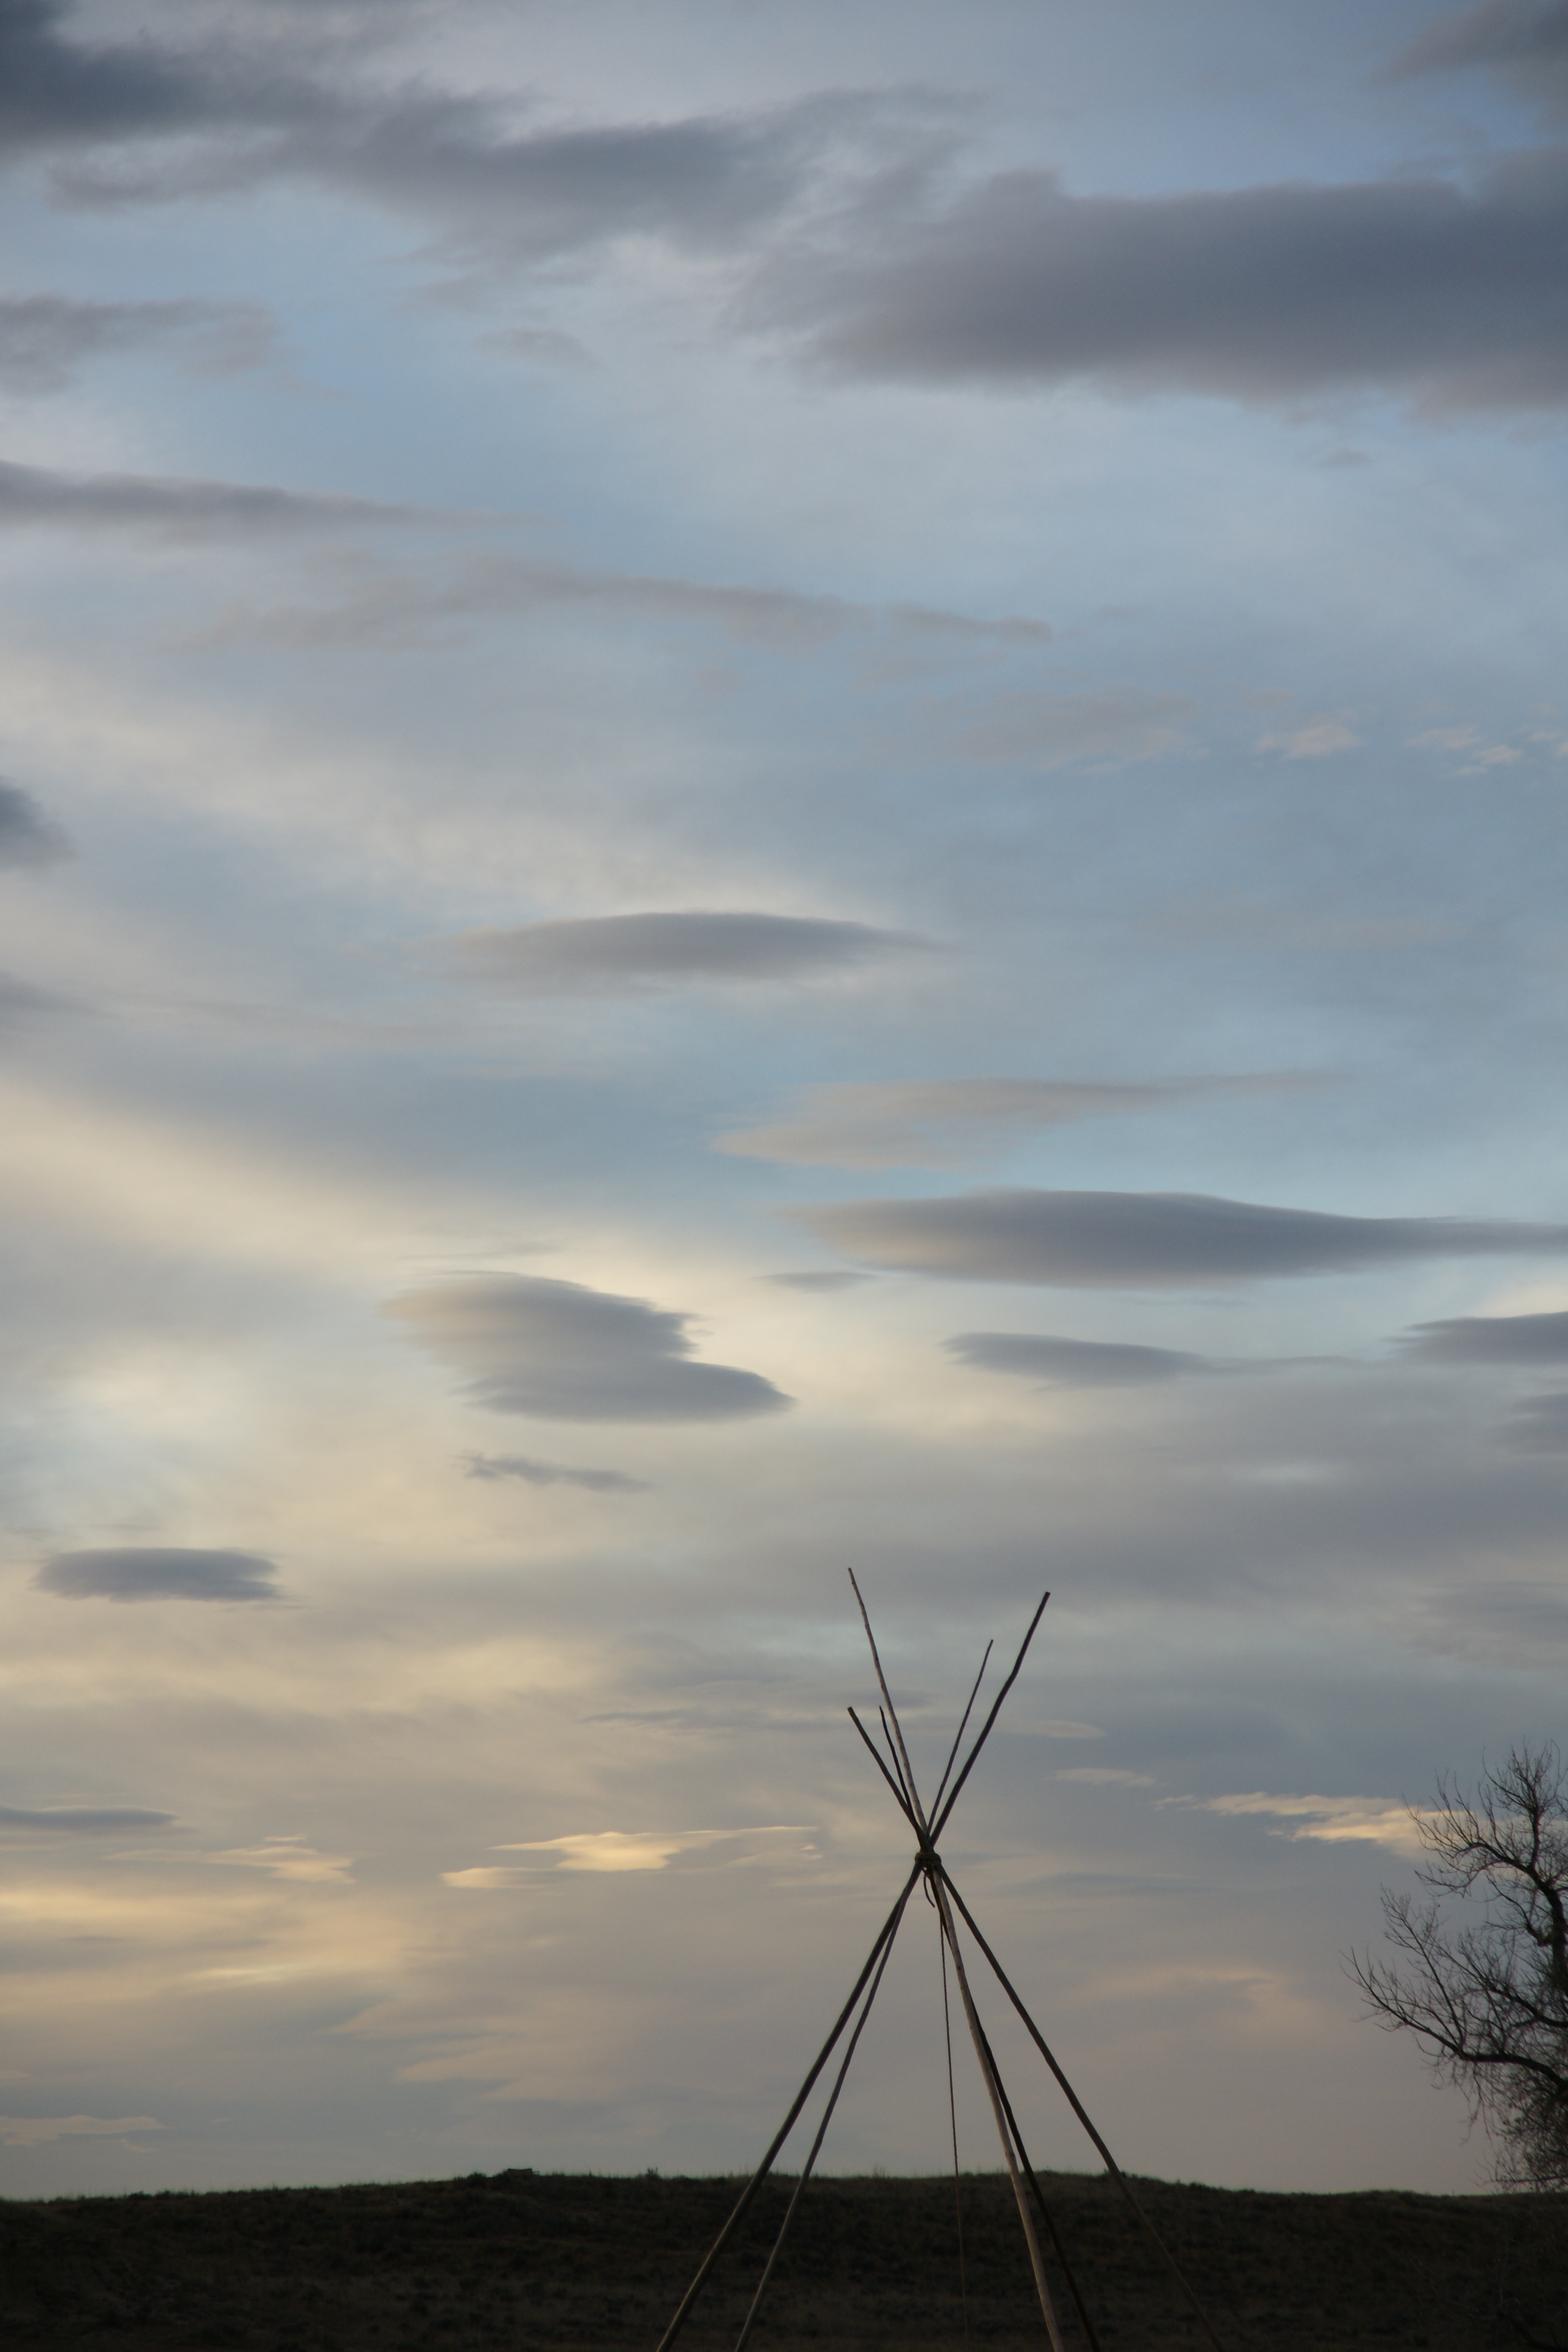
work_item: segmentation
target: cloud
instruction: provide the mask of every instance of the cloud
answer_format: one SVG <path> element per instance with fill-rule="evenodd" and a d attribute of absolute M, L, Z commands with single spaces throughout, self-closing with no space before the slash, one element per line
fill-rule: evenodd
<path fill-rule="evenodd" d="M 1100 1727 L 1069 1719 L 1050 1718 L 1042 1721 L 1015 1723 L 1008 1727 L 1012 1735 L 1078 1739 L 1103 1738 L 1105 1734 Z"/>
<path fill-rule="evenodd" d="M 1113 1785 L 1133 1787 L 1151 1787 L 1156 1785 L 1155 1777 L 1123 1769 L 1083 1767 L 1058 1770 L 1053 1776 L 1057 1780 L 1092 1785 Z"/>
<path fill-rule="evenodd" d="M 827 1294 L 860 1286 L 873 1277 L 862 1273 L 847 1270 L 785 1270 L 759 1277 L 776 1286 L 810 1294 Z"/>
<path fill-rule="evenodd" d="M 165 2126 L 156 2118 L 142 2116 L 108 2119 L 83 2114 L 67 2116 L 36 2117 L 0 2116 L 0 2140 L 10 2146 L 29 2147 L 39 2146 L 68 2137 L 121 2137 L 134 2133 L 163 2130 Z"/>
<path fill-rule="evenodd" d="M 466 1455 L 468 1478 L 489 1481 L 515 1478 L 538 1486 L 564 1484 L 596 1492 L 651 1492 L 648 1482 L 608 1469 L 575 1467 L 537 1461 L 516 1454 L 494 1457 L 476 1453 Z"/>
<path fill-rule="evenodd" d="M 1430 410 L 1557 409 L 1568 396 L 1568 360 L 1559 329 L 1562 249 L 1568 239 L 1568 160 L 1549 152 L 1507 157 L 1468 187 L 1435 176 L 1324 186 L 1293 184 L 1156 196 L 1072 195 L 1046 170 L 1011 170 L 971 186 L 942 212 L 915 213 L 840 251 L 821 247 L 773 261 L 758 277 L 748 314 L 758 327 L 795 331 L 807 356 L 844 375 L 918 383 L 976 382 L 1017 388 L 1089 382 L 1126 394 L 1197 392 L 1257 404 L 1361 389 L 1402 392 Z"/>
<path fill-rule="evenodd" d="M 1466 751 L 1479 745 L 1480 739 L 1478 730 L 1472 725 L 1437 727 L 1408 740 L 1407 748 L 1433 749 L 1455 753 Z"/>
<path fill-rule="evenodd" d="M 564 1280 L 488 1273 L 402 1295 L 385 1311 L 405 1320 L 415 1340 L 463 1377 L 468 1398 L 492 1410 L 563 1420 L 672 1423 L 723 1420 L 783 1411 L 793 1402 L 763 1377 L 740 1369 L 689 1361 L 693 1345 L 684 1332 L 690 1317 Z"/>
<path fill-rule="evenodd" d="M 200 373 L 224 375 L 262 363 L 272 354 L 276 329 L 268 312 L 256 304 L 197 299 L 128 302 L 81 301 L 51 293 L 0 298 L 0 385 L 21 394 L 37 394 L 60 390 L 87 360 L 117 352 L 168 345 L 185 367 Z"/>
<path fill-rule="evenodd" d="M 20 787 L 0 777 L 0 867 L 34 866 L 56 861 L 72 854 L 69 840 L 60 828 L 47 818 L 34 797 Z"/>
<path fill-rule="evenodd" d="M 225 108 L 218 93 L 216 61 L 205 68 L 143 39 L 129 45 L 79 46 L 65 39 L 57 29 L 65 12 L 58 0 L 8 0 L 0 20 L 0 148 L 17 152 L 51 144 L 177 134 L 204 114 L 232 116 L 234 100 Z"/>
<path fill-rule="evenodd" d="M 677 1856 L 740 1837 L 809 1834 L 804 1825 L 771 1824 L 746 1829 L 711 1829 L 663 1832 L 653 1831 L 631 1832 L 615 1832 L 572 1833 L 546 1841 L 524 1842 L 498 1847 L 496 1851 L 543 1854 L 567 1871 L 589 1873 L 619 1873 L 663 1869 Z"/>
<path fill-rule="evenodd" d="M 649 239 L 698 260 L 764 258 L 734 315 L 750 328 L 791 334 L 815 361 L 853 374 L 909 381 L 1044 384 L 1089 379 L 1131 393 L 1178 389 L 1255 402 L 1366 387 L 1405 391 L 1433 408 L 1556 408 L 1568 392 L 1568 366 L 1554 326 L 1568 174 L 1552 155 L 1505 158 L 1471 188 L 1440 177 L 1188 193 L 1156 197 L 1070 196 L 1049 171 L 1013 170 L 977 182 L 941 208 L 927 199 L 953 142 L 953 101 L 838 92 L 752 111 L 605 124 L 542 122 L 536 99 L 344 75 L 330 28 L 284 43 L 236 37 L 89 44 L 70 38 L 56 0 L 13 0 L 0 23 L 0 154 L 48 156 L 57 189 L 75 204 L 141 204 L 304 178 L 417 218 L 452 264 L 548 265 Z M 1392 72 L 1492 64 L 1553 104 L 1564 84 L 1561 8 L 1502 2 L 1429 29 Z"/>
<path fill-rule="evenodd" d="M 836 1083 L 803 1089 L 782 1121 L 732 1130 L 719 1139 L 716 1148 L 724 1152 L 795 1164 L 864 1168 L 959 1164 L 1005 1147 L 1029 1132 L 1086 1119 L 1168 1108 L 1190 1101 L 1292 1090 L 1326 1083 L 1320 1076 L 1289 1075 L 1161 1080 L 1127 1084 L 985 1077 Z"/>
<path fill-rule="evenodd" d="M 996 1189 L 944 1198 L 871 1201 L 796 1210 L 794 1216 L 826 1244 L 879 1267 L 940 1277 L 1080 1286 L 1181 1286 L 1333 1272 L 1427 1257 L 1568 1251 L 1568 1225 L 1433 1218 L 1364 1218 L 1236 1202 L 1203 1195 Z"/>
<path fill-rule="evenodd" d="M 223 1601 L 269 1601 L 278 1598 L 275 1563 L 263 1558 L 237 1551 L 174 1548 L 126 1547 L 58 1552 L 40 1567 L 32 1580 L 37 1589 L 70 1598 L 99 1597 L 124 1602 L 168 1598 Z"/>
<path fill-rule="evenodd" d="M 1394 81 L 1436 73 L 1480 68 L 1496 70 L 1521 94 L 1549 113 L 1568 113 L 1568 0 L 1482 0 L 1482 5 L 1466 8 L 1428 26 L 1391 60 L 1382 78 Z"/>
<path fill-rule="evenodd" d="M 0 1031 L 20 1020 L 47 1013 L 81 1011 L 81 1006 L 74 1001 L 40 989 L 11 974 L 0 971 Z"/>
<path fill-rule="evenodd" d="M 1325 716 L 1283 732 L 1268 733 L 1258 738 L 1253 749 L 1259 753 L 1273 751 L 1291 761 L 1315 760 L 1337 755 L 1360 746 L 1364 740 L 1342 719 Z"/>
<path fill-rule="evenodd" d="M 882 616 L 834 597 L 622 572 L 490 553 L 469 561 L 442 579 L 422 571 L 416 577 L 363 565 L 346 591 L 330 604 L 286 604 L 258 612 L 243 606 L 233 608 L 210 631 L 210 642 L 222 643 L 247 635 L 289 651 L 426 644 L 449 638 L 453 625 L 520 613 L 576 610 L 659 625 L 695 623 L 717 627 L 742 643 L 793 649 L 821 645 L 855 625 Z"/>
<path fill-rule="evenodd" d="M 238 38 L 192 39 L 183 49 L 156 42 L 79 44 L 65 37 L 56 0 L 10 0 L 0 30 L 0 152 L 54 153 L 56 184 L 68 197 L 101 205 L 168 199 L 307 176 L 416 215 L 459 245 L 486 247 L 525 263 L 557 259 L 633 233 L 700 251 L 731 247 L 792 202 L 812 161 L 851 120 L 886 110 L 867 100 L 809 100 L 745 119 L 723 114 L 664 122 L 516 127 L 516 115 L 538 109 L 515 98 L 447 93 L 425 79 L 400 85 L 334 78 L 330 26 L 316 40 L 297 22 L 289 45 Z"/>
<path fill-rule="evenodd" d="M 779 982 L 849 969 L 889 952 L 929 949 L 930 943 L 915 937 L 856 922 L 784 917 L 762 913 L 683 911 L 542 922 L 513 929 L 488 929 L 464 935 L 452 943 L 461 967 L 474 979 L 519 991 L 653 987 L 704 981 Z"/>
<path fill-rule="evenodd" d="M 430 511 L 340 495 L 295 493 L 275 488 L 204 479 L 112 474 L 79 475 L 0 460 L 0 527 L 67 526 L 83 529 L 146 529 L 175 541 L 271 534 L 326 529 L 432 521 Z"/>
<path fill-rule="evenodd" d="M 201 1857 L 210 1864 L 263 1870 L 274 1876 L 295 1882 L 312 1883 L 339 1883 L 351 1878 L 352 1857 L 324 1853 L 310 1846 L 300 1835 L 270 1836 L 256 1846 L 214 1852 Z"/>
<path fill-rule="evenodd" d="M 795 652 L 852 635 L 884 652 L 915 642 L 923 655 L 1046 642 L 1052 634 L 1047 623 L 1016 618 L 986 621 L 958 614 L 853 603 L 837 596 L 617 571 L 554 561 L 488 552 L 453 567 L 443 579 L 426 567 L 414 575 L 362 562 L 346 589 L 326 603 L 230 607 L 200 641 L 218 645 L 249 636 L 288 651 L 312 651 L 329 647 L 409 646 L 449 642 L 462 624 L 520 613 L 580 611 L 657 625 L 694 625 L 717 628 L 742 644 Z"/>
<path fill-rule="evenodd" d="M 928 713 L 931 724 L 920 740 L 928 752 L 934 743 L 947 756 L 1000 764 L 1023 764 L 1043 773 L 1084 761 L 1119 765 L 1157 757 L 1175 742 L 1182 728 L 1197 708 L 1186 695 L 1114 688 L 1093 694 L 1064 694 L 1044 689 L 1023 689 L 989 698 L 982 716 L 955 725 L 945 708 Z"/>
<path fill-rule="evenodd" d="M 0 1843 L 42 1838 L 86 1836 L 117 1837 L 135 1832 L 148 1832 L 174 1826 L 176 1817 L 171 1813 L 131 1808 L 86 1808 L 59 1806 L 29 1810 L 0 1805 Z"/>
<path fill-rule="evenodd" d="M 1201 1810 L 1227 1816 L 1266 1816 L 1298 1824 L 1271 1831 L 1270 1835 L 1325 1843 L 1370 1842 L 1415 1855 L 1424 1852 L 1416 1815 L 1403 1802 L 1358 1797 L 1332 1798 L 1311 1795 L 1271 1795 L 1257 1791 L 1203 1800 L 1165 1799 L 1163 1803 L 1196 1803 Z"/>
<path fill-rule="evenodd" d="M 1042 1385 L 1067 1388 L 1120 1387 L 1162 1383 L 1218 1369 L 1197 1355 L 1148 1346 L 1091 1342 L 1064 1338 L 977 1332 L 958 1335 L 943 1342 L 944 1349 L 963 1362 L 979 1369 L 1029 1379 Z"/>
<path fill-rule="evenodd" d="M 1419 1361 L 1440 1364 L 1478 1365 L 1568 1366 L 1568 1311 L 1451 1318 L 1418 1324 L 1401 1342 L 1405 1354 Z"/>
<path fill-rule="evenodd" d="M 1568 1454 L 1568 1389 L 1544 1391 L 1518 1401 L 1510 1416 L 1508 1435 L 1510 1444 L 1523 1453 Z"/>

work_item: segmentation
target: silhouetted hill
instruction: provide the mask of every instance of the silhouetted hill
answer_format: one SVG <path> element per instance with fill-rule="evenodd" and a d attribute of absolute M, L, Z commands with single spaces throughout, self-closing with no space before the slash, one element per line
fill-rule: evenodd
<path fill-rule="evenodd" d="M 650 2352 L 739 2189 L 731 2179 L 555 2176 L 515 2170 L 444 2182 L 0 2203 L 0 2331 L 17 2348 L 103 2342 L 120 2352 L 475 2352 L 495 2347 Z M 1495 2352 L 1568 2342 L 1568 2201 L 1403 2194 L 1277 2195 L 1148 2181 L 1138 2190 L 1208 2310 L 1227 2352 L 1337 2352 L 1357 2344 L 1395 2352 Z M 955 2352 L 965 2341 L 952 2179 L 814 2180 L 804 2198 L 754 2339 L 759 2352 Z M 1044 2183 L 1106 2352 L 1165 2352 L 1203 2339 L 1108 2180 L 1047 2175 Z M 1007 2352 L 1045 2343 L 1007 2182 L 987 2174 L 963 2179 L 968 2336 L 976 2352 Z M 695 2352 L 731 2347 L 791 2185 L 771 2182 L 696 2310 L 682 2343 Z M 1086 2341 L 1068 2313 L 1068 2343 Z"/>

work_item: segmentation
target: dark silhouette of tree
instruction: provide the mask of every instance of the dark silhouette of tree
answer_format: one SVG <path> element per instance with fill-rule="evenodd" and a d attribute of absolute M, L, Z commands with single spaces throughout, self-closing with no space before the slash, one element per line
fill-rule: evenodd
<path fill-rule="evenodd" d="M 1393 1964 L 1353 1957 L 1351 1966 L 1372 2010 L 1387 2028 L 1410 2031 L 1421 2042 L 1435 2074 L 1461 2085 L 1496 2138 L 1503 2185 L 1545 2190 L 1568 2190 L 1568 1770 L 1555 1744 L 1515 1748 L 1502 1767 L 1486 1769 L 1474 1801 L 1439 1779 L 1436 1809 L 1411 1809 L 1427 1859 L 1416 1873 L 1432 1895 L 1424 1902 L 1384 1889 L 1386 1937 L 1403 1958 Z M 1455 1896 L 1474 1906 L 1467 1919 L 1455 1925 L 1446 1906 Z"/>

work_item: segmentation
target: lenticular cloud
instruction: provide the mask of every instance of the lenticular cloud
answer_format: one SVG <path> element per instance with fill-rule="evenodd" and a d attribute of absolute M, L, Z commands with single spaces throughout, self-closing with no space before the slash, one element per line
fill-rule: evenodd
<path fill-rule="evenodd" d="M 995 1189 L 958 1196 L 832 1204 L 800 1213 L 800 1219 L 819 1239 L 866 1264 L 932 1276 L 1075 1286 L 1175 1287 L 1354 1270 L 1423 1258 L 1568 1251 L 1568 1225 L 1436 1218 L 1366 1218 L 1233 1201 L 1204 1195 Z"/>
<path fill-rule="evenodd" d="M 679 1423 L 738 1418 L 782 1411 L 791 1401 L 763 1377 L 737 1368 L 692 1362 L 687 1316 L 568 1281 L 497 1273 L 419 1289 L 395 1297 L 386 1310 L 405 1322 L 415 1341 L 462 1376 L 468 1398 L 493 1410 L 559 1420 Z"/>
<path fill-rule="evenodd" d="M 268 1601 L 277 1598 L 275 1564 L 264 1558 L 237 1551 L 174 1548 L 125 1547 L 61 1552 L 51 1556 L 32 1580 L 37 1588 L 67 1598 L 106 1598 L 120 1602 L 162 1599 L 233 1601 Z"/>

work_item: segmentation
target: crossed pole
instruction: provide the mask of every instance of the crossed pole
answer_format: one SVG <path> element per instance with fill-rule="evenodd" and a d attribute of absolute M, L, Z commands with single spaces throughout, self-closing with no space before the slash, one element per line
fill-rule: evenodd
<path fill-rule="evenodd" d="M 1051 2352 L 1068 2352 L 1047 2280 L 1036 2224 L 1037 2212 L 1051 2242 L 1091 2352 L 1101 2352 L 1098 2337 L 1019 2132 L 1017 2122 L 973 1999 L 953 1914 L 963 1922 L 1128 2204 L 1150 2237 L 1215 2352 L 1224 2350 L 1196 2296 L 1085 2109 L 946 1870 L 936 1844 L 1022 1667 L 1050 1594 L 1042 1594 L 1014 1662 L 949 1791 L 948 1785 L 992 1651 L 988 1643 L 929 1813 L 922 1804 L 860 1589 L 851 1569 L 849 1578 L 868 1639 L 882 1701 L 879 1710 L 887 1759 L 852 1706 L 848 1714 L 918 1842 L 913 1864 L 837 2021 L 758 2167 L 725 2221 L 659 2342 L 657 2352 L 671 2352 L 713 2268 L 756 2197 L 846 2030 L 853 2027 L 812 2142 L 736 2342 L 735 2352 L 744 2352 L 798 2204 L 813 2170 L 914 1888 L 922 1880 L 953 1965 L 963 2006 L 1013 2188 Z"/>

